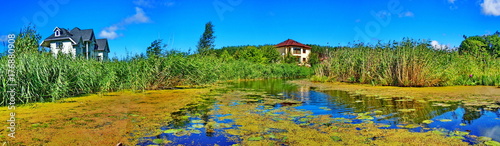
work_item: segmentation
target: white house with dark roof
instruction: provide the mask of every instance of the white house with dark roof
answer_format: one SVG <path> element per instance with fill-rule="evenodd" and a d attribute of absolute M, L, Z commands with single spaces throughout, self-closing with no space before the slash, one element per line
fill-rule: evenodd
<path fill-rule="evenodd" d="M 70 54 L 74 57 L 78 56 L 82 56 L 88 59 L 94 58 L 98 60 L 109 60 L 108 55 L 110 51 L 107 39 L 96 39 L 94 33 L 93 29 L 87 29 L 81 30 L 80 28 L 76 27 L 69 31 L 67 29 L 56 27 L 53 31 L 54 33 L 50 36 L 45 39 L 41 44 L 42 47 L 46 47 L 50 48 L 51 53 L 53 53 L 55 57 L 59 53 Z"/>

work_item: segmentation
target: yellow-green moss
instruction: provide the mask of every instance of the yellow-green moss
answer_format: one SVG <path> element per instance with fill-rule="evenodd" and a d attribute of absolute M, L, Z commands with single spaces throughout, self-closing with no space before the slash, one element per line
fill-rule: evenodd
<path fill-rule="evenodd" d="M 121 143 L 128 145 L 132 145 L 137 144 L 137 138 L 154 135 L 164 132 L 158 130 L 160 126 L 166 125 L 167 122 L 171 120 L 170 113 L 174 112 L 182 108 L 186 105 L 197 101 L 201 98 L 197 95 L 208 93 L 208 89 L 185 89 L 181 90 L 148 91 L 141 93 L 135 93 L 128 91 L 110 93 L 99 95 L 92 95 L 80 97 L 67 98 L 55 103 L 37 103 L 21 106 L 16 108 L 16 138 L 4 137 L 0 138 L 0 141 L 6 141 L 10 144 L 35 145 L 114 145 Z M 6 107 L 0 110 L 0 119 L 7 119 L 10 112 Z M 8 131 L 3 129 L 0 135 L 7 135 Z M 130 136 L 132 132 L 134 136 Z"/>

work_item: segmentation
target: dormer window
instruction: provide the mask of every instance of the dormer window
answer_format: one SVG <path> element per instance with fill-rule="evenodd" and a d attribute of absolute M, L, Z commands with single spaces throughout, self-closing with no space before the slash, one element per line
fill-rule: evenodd
<path fill-rule="evenodd" d="M 55 31 L 55 35 L 56 37 L 60 36 L 60 30 L 59 29 Z"/>
<path fill-rule="evenodd" d="M 55 37 L 59 37 L 61 33 L 60 30 L 61 32 L 60 28 L 56 27 L 54 30 L 54 33 Z"/>

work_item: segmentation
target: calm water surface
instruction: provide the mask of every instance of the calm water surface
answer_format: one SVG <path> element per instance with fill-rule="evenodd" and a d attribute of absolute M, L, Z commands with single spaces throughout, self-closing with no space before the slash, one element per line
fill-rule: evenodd
<path fill-rule="evenodd" d="M 388 98 L 368 97 L 361 95 L 351 95 L 346 92 L 333 90 L 317 91 L 310 87 L 301 87 L 289 84 L 284 80 L 263 80 L 259 81 L 250 81 L 229 83 L 229 90 L 252 90 L 263 91 L 270 95 L 282 95 L 286 98 L 302 101 L 302 105 L 295 108 L 311 111 L 315 115 L 331 115 L 334 117 L 340 117 L 352 119 L 352 123 L 358 123 L 362 120 L 356 119 L 357 114 L 370 112 L 373 117 L 373 122 L 387 125 L 383 128 L 402 128 L 407 125 L 416 124 L 421 125 L 415 128 L 413 127 L 405 127 L 414 132 L 423 132 L 435 129 L 444 129 L 448 131 L 465 131 L 470 132 L 470 135 L 491 137 L 493 140 L 500 141 L 500 112 L 498 109 L 494 110 L 486 110 L 482 107 L 466 107 L 458 103 L 448 103 L 426 102 L 403 97 L 395 98 Z M 161 130 L 176 129 L 185 129 L 192 132 L 190 135 L 186 135 L 169 133 L 165 133 L 152 137 L 146 137 L 140 140 L 139 145 L 145 145 L 154 144 L 153 139 L 167 139 L 173 142 L 168 145 L 211 145 L 215 144 L 222 145 L 230 145 L 237 143 L 233 140 L 229 139 L 223 133 L 222 129 L 216 129 L 213 131 L 208 131 L 196 122 L 200 120 L 209 121 L 210 118 L 218 123 L 225 123 L 232 122 L 231 120 L 221 121 L 217 121 L 218 117 L 226 115 L 208 115 L 207 112 L 211 110 L 216 110 L 220 106 L 211 101 L 206 101 L 206 104 L 190 107 L 173 114 L 175 120 L 169 124 L 161 128 Z M 435 122 L 428 124 L 423 124 L 423 120 L 431 120 Z M 470 138 L 465 137 L 464 141 L 473 144 Z M 236 128 L 238 126 L 228 126 L 223 129 Z"/>

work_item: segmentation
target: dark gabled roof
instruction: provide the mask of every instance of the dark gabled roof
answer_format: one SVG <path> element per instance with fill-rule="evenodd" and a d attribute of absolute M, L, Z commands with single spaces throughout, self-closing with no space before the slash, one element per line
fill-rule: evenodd
<path fill-rule="evenodd" d="M 283 42 L 276 45 L 275 47 L 279 47 L 294 46 L 302 47 L 306 48 L 311 49 L 311 47 L 303 44 L 291 39 L 287 39 L 287 40 Z"/>
<path fill-rule="evenodd" d="M 82 30 L 77 27 L 76 27 L 69 32 L 74 36 L 72 37 L 74 40 L 78 40 L 81 37 L 83 41 L 89 41 L 93 38 L 94 34 L 93 29 L 88 29 Z"/>
<path fill-rule="evenodd" d="M 58 28 L 60 31 L 60 35 L 56 37 L 55 34 L 56 33 L 53 33 L 43 41 L 40 45 L 45 47 L 49 47 L 49 43 L 47 43 L 53 40 L 65 40 L 77 41 L 79 40 L 74 40 L 73 37 L 73 36 L 67 29 L 61 28 L 56 27 L 54 30 L 55 32 Z M 75 43 L 77 43 L 76 41 Z"/>
<path fill-rule="evenodd" d="M 82 30 L 77 27 L 73 28 L 70 32 L 66 29 L 62 28 L 57 28 L 53 30 L 60 29 L 60 34 L 61 35 L 56 37 L 54 33 L 52 34 L 43 41 L 58 40 L 68 39 L 70 38 L 77 43 L 79 43 L 81 37 L 82 41 L 89 41 L 94 38 L 94 34 L 93 29 L 88 29 Z"/>
<path fill-rule="evenodd" d="M 53 40 L 61 38 L 66 38 L 74 36 L 66 29 L 62 28 L 60 28 L 57 27 L 53 30 L 56 31 L 54 30 L 59 29 L 60 31 L 60 36 L 58 36 L 56 37 L 54 33 L 45 39 L 46 40 Z"/>
<path fill-rule="evenodd" d="M 102 51 L 109 52 L 108 40 L 106 39 L 97 39 L 96 42 L 97 47 L 96 50 L 98 51 Z"/>

